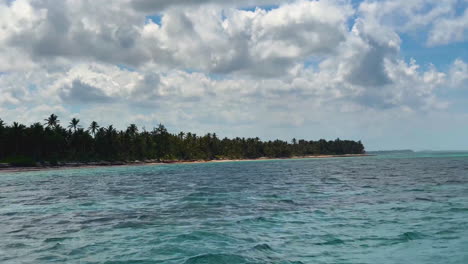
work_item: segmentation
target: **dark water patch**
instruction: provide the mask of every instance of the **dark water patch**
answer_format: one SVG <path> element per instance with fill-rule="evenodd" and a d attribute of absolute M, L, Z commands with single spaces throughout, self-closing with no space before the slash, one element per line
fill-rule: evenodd
<path fill-rule="evenodd" d="M 48 238 L 43 241 L 46 243 L 56 242 L 60 242 L 71 239 L 73 238 L 69 237 L 51 237 L 53 238 Z"/>
<path fill-rule="evenodd" d="M 95 205 L 95 203 L 93 202 L 84 202 L 86 203 L 81 203 L 80 206 L 86 207 Z"/>
<path fill-rule="evenodd" d="M 454 240 L 458 240 L 462 237 L 458 236 L 441 236 L 436 239 L 438 239 L 443 241 Z"/>
<path fill-rule="evenodd" d="M 100 218 L 96 218 L 84 220 L 79 223 L 83 224 L 87 224 L 102 223 L 110 222 L 116 220 L 115 218 L 109 217 L 98 217 Z"/>
<path fill-rule="evenodd" d="M 182 198 L 182 201 L 202 201 L 212 196 L 212 194 L 205 192 L 193 192 L 195 193 L 191 193 Z"/>
<path fill-rule="evenodd" d="M 90 245 L 86 245 L 75 248 L 68 252 L 66 255 L 73 256 L 86 256 L 94 252 L 101 250 L 107 250 L 107 248 L 103 247 L 99 247 L 98 245 L 94 244 L 88 244 Z"/>
<path fill-rule="evenodd" d="M 326 235 L 322 237 L 323 242 L 314 243 L 317 245 L 340 245 L 345 243 L 344 241 L 333 235 Z"/>
<path fill-rule="evenodd" d="M 37 263 L 51 263 L 55 262 L 60 263 L 65 263 L 67 260 L 67 258 L 55 255 L 45 255 L 47 256 L 43 256 L 35 259 L 39 262 Z"/>
<path fill-rule="evenodd" d="M 260 216 L 259 217 L 249 218 L 244 219 L 240 220 L 237 221 L 238 224 L 247 223 L 272 223 L 274 222 L 273 219 L 268 218 Z"/>
<path fill-rule="evenodd" d="M 450 208 L 449 210 L 450 212 L 463 213 L 468 213 L 468 208 Z"/>
<path fill-rule="evenodd" d="M 188 264 L 251 264 L 256 263 L 250 261 L 246 258 L 240 255 L 230 254 L 205 254 L 203 255 L 196 256 L 188 259 L 183 263 Z"/>
<path fill-rule="evenodd" d="M 176 237 L 177 240 L 184 241 L 198 241 L 203 239 L 203 238 L 191 233 L 189 234 L 183 234 Z"/>
<path fill-rule="evenodd" d="M 116 224 L 112 227 L 117 229 L 124 228 L 136 229 L 139 228 L 148 228 L 150 225 L 150 223 L 146 222 L 126 221 L 128 222 L 124 222 Z"/>
<path fill-rule="evenodd" d="M 273 251 L 273 249 L 267 244 L 260 244 L 256 245 L 252 248 L 259 251 Z"/>
<path fill-rule="evenodd" d="M 344 244 L 344 241 L 340 239 L 336 238 L 335 239 L 331 239 L 324 242 L 316 243 L 316 245 L 337 245 Z"/>
<path fill-rule="evenodd" d="M 130 259 L 128 260 L 121 260 L 123 261 L 117 260 L 108 261 L 102 262 L 105 264 L 147 264 L 164 263 L 162 262 L 158 262 L 153 260 L 147 259 Z"/>
<path fill-rule="evenodd" d="M 47 251 L 54 250 L 60 250 L 64 248 L 63 244 L 59 243 L 56 243 L 56 244 L 48 248 L 47 247 Z"/>
<path fill-rule="evenodd" d="M 25 248 L 28 246 L 26 244 L 22 243 L 14 243 L 10 244 L 8 244 L 7 243 L 6 248 L 12 249 L 16 249 Z"/>
<path fill-rule="evenodd" d="M 415 200 L 418 201 L 424 201 L 431 202 L 435 202 L 434 200 L 430 198 L 420 197 L 416 197 Z"/>
<path fill-rule="evenodd" d="M 417 211 L 417 210 L 413 208 L 410 208 L 402 206 L 400 207 L 393 207 L 389 209 L 391 210 L 401 212 L 408 212 Z"/>
<path fill-rule="evenodd" d="M 228 242 L 235 242 L 238 240 L 234 238 L 223 234 L 214 232 L 198 231 L 188 233 L 179 235 L 175 237 L 174 241 L 176 242 L 197 241 L 209 241 Z"/>
<path fill-rule="evenodd" d="M 65 225 L 71 223 L 71 221 L 67 220 L 59 220 L 55 223 L 58 225 Z"/>
<path fill-rule="evenodd" d="M 317 210 L 319 209 L 315 210 L 314 211 L 313 210 L 314 214 L 322 216 L 327 214 L 327 213 L 321 210 Z"/>
<path fill-rule="evenodd" d="M 453 179 L 448 179 L 450 180 L 446 180 L 445 183 L 446 184 L 458 184 L 465 183 L 461 180 Z"/>
<path fill-rule="evenodd" d="M 426 237 L 425 235 L 419 232 L 406 232 L 398 236 L 401 241 L 410 241 L 415 240 L 422 239 Z"/>
<path fill-rule="evenodd" d="M 1 215 L 6 216 L 14 216 L 20 214 L 19 212 L 6 212 L 8 213 L 4 213 Z"/>
<path fill-rule="evenodd" d="M 278 200 L 282 203 L 290 204 L 293 205 L 297 203 L 293 200 L 289 199 L 281 199 L 283 200 Z"/>
<path fill-rule="evenodd" d="M 455 228 L 451 228 L 453 229 L 444 229 L 436 232 L 435 234 L 438 235 L 448 235 L 457 234 L 458 232 L 456 231 L 459 231 Z"/>
<path fill-rule="evenodd" d="M 66 199 L 72 199 L 83 198 L 88 197 L 90 196 L 86 193 L 81 193 L 79 194 L 71 194 L 66 196 Z"/>
<path fill-rule="evenodd" d="M 8 234 L 12 234 L 19 233 L 25 231 L 25 229 L 21 228 L 22 229 L 17 229 L 7 232 Z"/>

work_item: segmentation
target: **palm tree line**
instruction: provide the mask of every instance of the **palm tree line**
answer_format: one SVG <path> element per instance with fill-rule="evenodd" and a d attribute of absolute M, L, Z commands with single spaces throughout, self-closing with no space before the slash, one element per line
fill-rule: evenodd
<path fill-rule="evenodd" d="M 35 164 L 39 162 L 49 162 L 53 163 L 71 161 L 78 162 L 105 161 L 129 161 L 144 160 L 175 161 L 229 159 L 253 159 L 262 157 L 277 158 L 284 158 L 294 156 L 300 156 L 330 154 L 338 155 L 345 154 L 364 154 L 364 145 L 359 141 L 343 140 L 337 139 L 332 141 L 322 140 L 314 141 L 298 140 L 294 139 L 290 142 L 280 140 L 268 141 L 262 141 L 258 138 L 219 138 L 214 132 L 201 136 L 188 132 L 181 132 L 177 134 L 169 133 L 162 123 L 150 131 L 140 130 L 135 124 L 131 124 L 124 130 L 118 130 L 112 125 L 102 127 L 94 121 L 84 129 L 79 119 L 73 118 L 66 127 L 62 126 L 57 115 L 52 114 L 42 123 L 38 122 L 28 126 L 15 122 L 8 125 L 0 119 L 0 163 L 6 163 L 22 165 Z"/>

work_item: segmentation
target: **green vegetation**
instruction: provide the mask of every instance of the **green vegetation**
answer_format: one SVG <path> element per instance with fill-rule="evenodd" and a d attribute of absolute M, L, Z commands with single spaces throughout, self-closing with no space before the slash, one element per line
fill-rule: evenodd
<path fill-rule="evenodd" d="M 54 164 L 60 161 L 72 161 L 85 162 L 106 160 L 105 161 L 159 160 L 161 161 L 180 160 L 248 159 L 253 159 L 262 157 L 279 158 L 295 156 L 330 154 L 338 155 L 345 154 L 359 154 L 364 153 L 364 147 L 361 142 L 337 139 L 333 141 L 321 140 L 317 141 L 309 141 L 293 139 L 291 143 L 279 140 L 271 141 L 262 141 L 258 138 L 247 138 L 221 139 L 215 134 L 209 133 L 201 137 L 191 133 L 170 134 L 162 124 L 150 131 L 140 131 L 136 125 L 132 123 L 125 131 L 118 131 L 111 125 L 107 127 L 100 127 L 96 122 L 92 122 L 86 130 L 81 126 L 79 119 L 73 118 L 66 128 L 62 127 L 57 116 L 53 114 L 46 119 L 44 124 L 37 123 L 27 126 L 15 122 L 9 126 L 0 119 L 0 163 L 8 163 L 19 166 L 31 166 L 38 162 L 47 162 Z"/>

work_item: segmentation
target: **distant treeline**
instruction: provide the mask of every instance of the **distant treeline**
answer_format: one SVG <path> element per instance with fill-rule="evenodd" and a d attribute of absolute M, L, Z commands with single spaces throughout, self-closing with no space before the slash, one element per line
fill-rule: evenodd
<path fill-rule="evenodd" d="M 297 156 L 328 154 L 359 154 L 364 153 L 364 145 L 359 141 L 341 140 L 327 141 L 322 139 L 317 141 L 310 141 L 293 139 L 290 143 L 281 140 L 269 141 L 262 141 L 258 138 L 220 138 L 214 133 L 209 133 L 203 136 L 199 136 L 193 133 L 170 134 L 162 124 L 150 131 L 140 130 L 132 123 L 126 130 L 120 131 L 111 126 L 101 127 L 95 121 L 85 128 L 82 127 L 79 119 L 73 118 L 66 127 L 61 126 L 58 117 L 53 114 L 43 123 L 37 123 L 27 126 L 15 122 L 10 125 L 5 124 L 0 118 L 0 162 L 22 165 L 33 164 L 41 162 L 77 161 L 81 162 L 102 161 L 167 160 L 203 160 L 226 159 L 253 159 L 261 157 L 279 158 Z"/>

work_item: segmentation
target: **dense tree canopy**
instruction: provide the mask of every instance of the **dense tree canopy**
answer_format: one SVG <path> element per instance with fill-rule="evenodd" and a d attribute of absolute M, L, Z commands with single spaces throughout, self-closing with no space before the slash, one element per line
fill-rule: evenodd
<path fill-rule="evenodd" d="M 83 162 L 106 160 L 107 161 L 164 160 L 202 160 L 225 159 L 253 159 L 263 157 L 277 158 L 326 154 L 359 154 L 364 153 L 364 146 L 360 141 L 340 140 L 329 141 L 325 140 L 311 141 L 293 139 L 291 143 L 282 140 L 268 141 L 262 141 L 258 138 L 220 138 L 215 134 L 209 133 L 203 136 L 199 136 L 190 132 L 184 133 L 172 134 L 161 124 L 150 131 L 140 130 L 135 124 L 131 124 L 126 130 L 120 131 L 110 125 L 106 127 L 100 127 L 98 123 L 93 121 L 86 131 L 80 124 L 80 119 L 73 118 L 69 123 L 68 128 L 62 127 L 57 116 L 53 114 L 46 119 L 44 124 L 37 123 L 27 126 L 15 122 L 9 126 L 0 119 L 0 162 L 24 164 L 34 164 L 38 162 L 78 161 Z"/>

